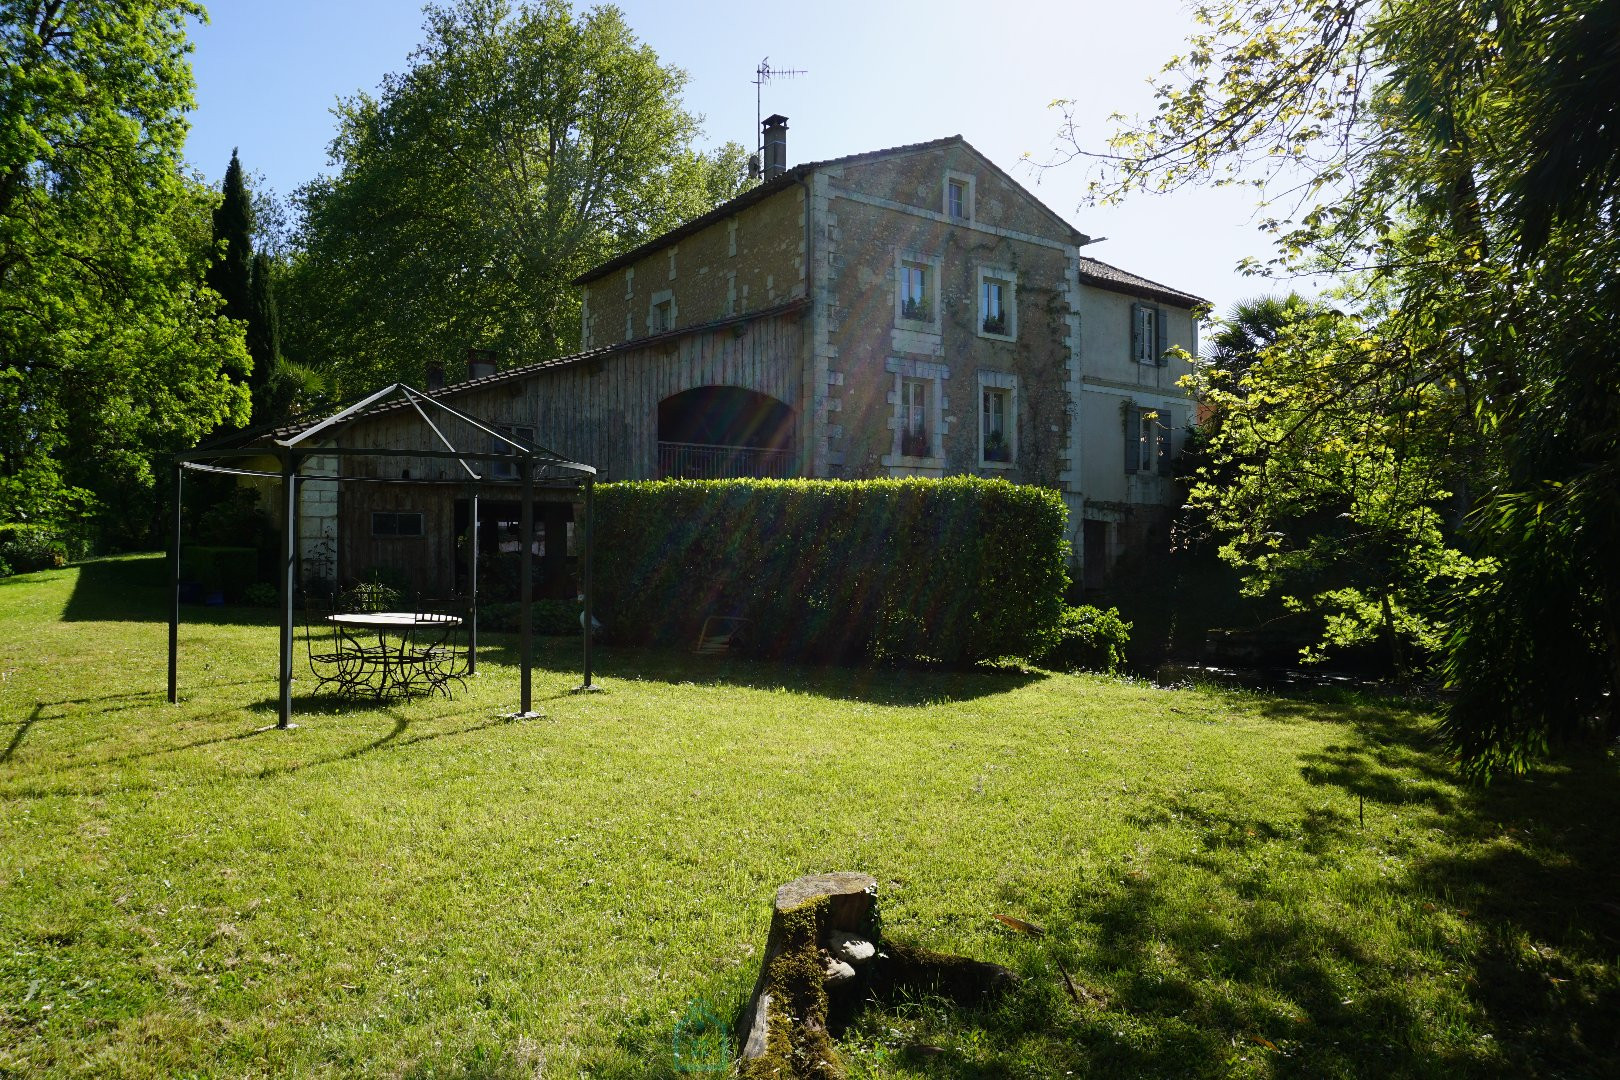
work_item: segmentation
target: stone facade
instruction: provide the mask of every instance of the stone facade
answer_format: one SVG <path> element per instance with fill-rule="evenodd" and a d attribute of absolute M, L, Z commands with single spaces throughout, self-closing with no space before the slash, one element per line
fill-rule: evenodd
<path fill-rule="evenodd" d="M 968 473 L 1056 487 L 1069 504 L 1077 560 L 1084 557 L 1083 522 L 1090 519 L 1093 560 L 1111 561 L 1132 539 L 1160 525 L 1181 496 L 1165 465 L 1179 453 L 1194 411 L 1179 383 L 1191 365 L 1175 348 L 1195 353 L 1198 297 L 1138 277 L 1083 255 L 1087 239 L 959 137 L 796 167 L 719 210 L 584 276 L 584 341 L 594 347 L 695 328 L 801 297 L 809 303 L 803 354 L 779 361 L 803 374 L 796 402 L 796 474 L 818 477 L 937 476 Z"/>

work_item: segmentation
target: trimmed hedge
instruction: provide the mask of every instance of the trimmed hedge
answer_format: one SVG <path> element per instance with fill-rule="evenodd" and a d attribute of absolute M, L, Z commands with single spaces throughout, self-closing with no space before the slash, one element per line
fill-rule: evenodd
<path fill-rule="evenodd" d="M 258 581 L 258 568 L 257 549 L 249 547 L 193 544 L 183 547 L 181 553 L 181 574 L 183 579 L 200 582 L 206 590 L 218 590 L 228 602 L 240 602 L 249 587 Z"/>
<path fill-rule="evenodd" d="M 970 477 L 939 480 L 816 481 L 806 480 L 659 481 L 604 485 L 596 494 L 597 610 L 608 635 L 625 642 L 691 646 L 707 615 L 741 615 L 752 621 L 743 638 L 755 655 L 816 660 L 901 659 L 961 663 L 1042 653 L 1059 623 L 1067 580 L 1066 509 L 1056 491 Z"/>
<path fill-rule="evenodd" d="M 534 599 L 532 605 L 531 617 L 534 634 L 555 636 L 577 636 L 581 633 L 580 610 L 578 604 L 551 599 Z M 518 602 L 480 603 L 478 611 L 479 628 L 491 631 L 516 633 L 520 631 L 521 606 Z"/>

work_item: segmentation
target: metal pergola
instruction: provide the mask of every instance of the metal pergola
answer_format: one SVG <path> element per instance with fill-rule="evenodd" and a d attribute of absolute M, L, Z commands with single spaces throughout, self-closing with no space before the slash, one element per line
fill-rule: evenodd
<path fill-rule="evenodd" d="M 466 489 L 470 499 L 471 542 L 468 546 L 470 671 L 476 671 L 477 617 L 478 494 L 482 488 L 521 488 L 520 630 L 521 670 L 520 715 L 532 715 L 532 547 L 534 532 L 534 494 L 536 486 L 583 488 L 584 513 L 582 580 L 583 692 L 592 690 L 592 577 L 595 468 L 538 445 L 527 445 L 509 434 L 402 383 L 393 384 L 308 427 L 237 435 L 175 455 L 174 540 L 171 562 L 172 599 L 169 626 L 168 701 L 177 702 L 183 489 L 186 471 L 280 479 L 283 506 L 278 579 L 280 616 L 279 697 L 278 729 L 291 728 L 294 615 L 300 514 L 299 485 L 308 480 L 391 484 L 456 485 Z M 344 447 L 333 440 L 352 422 L 398 408 L 413 408 L 444 449 Z M 343 475 L 341 459 L 356 457 L 404 457 L 458 461 L 466 477 L 403 479 Z M 423 406 L 428 406 L 492 439 L 497 451 L 467 450 L 453 445 Z M 315 456 L 340 458 L 336 476 L 303 473 L 305 460 Z M 499 480 L 479 472 L 468 462 L 509 464 L 517 479 Z M 231 466 L 229 462 L 274 455 L 280 465 L 277 472 Z"/>

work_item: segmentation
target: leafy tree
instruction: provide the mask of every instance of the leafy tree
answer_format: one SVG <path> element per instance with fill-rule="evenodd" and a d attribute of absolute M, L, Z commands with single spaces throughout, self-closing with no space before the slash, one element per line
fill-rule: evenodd
<path fill-rule="evenodd" d="M 114 544 L 142 539 L 152 517 L 153 458 L 189 443 L 222 422 L 246 419 L 247 393 L 228 376 L 247 370 L 241 329 L 218 316 L 219 298 L 202 283 L 208 260 L 211 192 L 181 175 L 181 152 L 192 88 L 184 21 L 204 15 L 190 0 L 130 0 L 68 3 L 33 0 L 0 5 L 0 262 L 0 521 L 82 522 L 98 514 Z"/>
<path fill-rule="evenodd" d="M 1295 292 L 1285 296 L 1265 295 L 1238 302 L 1224 318 L 1218 320 L 1214 331 L 1209 338 L 1209 351 L 1200 360 L 1206 376 L 1237 389 L 1243 379 L 1294 323 L 1318 313 L 1309 302 Z"/>
<path fill-rule="evenodd" d="M 461 0 L 426 10 L 426 38 L 402 73 L 387 76 L 377 97 L 363 94 L 341 103 L 330 155 L 337 171 L 300 189 L 300 247 L 283 301 L 291 352 L 333 373 L 342 395 L 358 393 L 394 379 L 421 381 L 427 362 L 452 360 L 468 347 L 488 348 L 521 360 L 546 358 L 577 346 L 580 302 L 571 280 L 591 266 L 704 210 L 741 189 L 745 156 L 737 146 L 707 156 L 690 149 L 698 121 L 678 104 L 685 77 L 636 40 L 616 9 L 604 6 L 576 16 L 562 0 L 513 5 L 502 0 Z"/>
<path fill-rule="evenodd" d="M 1392 668 L 1406 675 L 1423 668 L 1442 647 L 1448 603 L 1456 589 L 1490 570 L 1491 562 L 1470 558 L 1452 546 L 1456 522 L 1448 517 L 1452 463 L 1462 436 L 1446 422 L 1454 407 L 1442 390 L 1405 382 L 1404 366 L 1386 352 L 1415 346 L 1383 340 L 1375 312 L 1351 316 L 1295 298 L 1242 304 L 1212 338 L 1216 348 L 1194 378 L 1195 389 L 1211 415 L 1205 426 L 1216 459 L 1198 471 L 1190 503 L 1222 539 L 1221 555 L 1245 571 L 1245 592 L 1278 595 L 1288 610 L 1315 613 L 1323 619 L 1322 641 L 1305 655 L 1320 660 L 1329 651 L 1380 643 Z"/>
<path fill-rule="evenodd" d="M 1555 741 L 1616 729 L 1620 666 L 1620 435 L 1620 257 L 1616 200 L 1620 193 L 1620 58 L 1615 49 L 1620 0 L 1472 0 L 1443 6 L 1418 0 L 1234 0 L 1197 9 L 1203 28 L 1160 80 L 1160 109 L 1091 156 L 1103 165 L 1096 190 L 1105 198 L 1202 182 L 1258 184 L 1272 195 L 1275 265 L 1340 275 L 1338 327 L 1286 335 L 1224 405 L 1233 439 L 1226 452 L 1257 455 L 1252 471 L 1226 489 L 1203 492 L 1237 538 L 1254 522 L 1299 520 L 1294 505 L 1344 505 L 1348 475 L 1397 542 L 1440 558 L 1385 560 L 1392 599 L 1445 579 L 1451 581 L 1445 672 L 1456 694 L 1443 726 L 1475 776 L 1520 767 Z M 1262 546 L 1233 555 L 1261 569 L 1274 553 Z M 1076 154 L 1088 154 L 1071 123 L 1065 131 Z M 1458 534 L 1440 528 L 1444 518 L 1461 520 Z"/>

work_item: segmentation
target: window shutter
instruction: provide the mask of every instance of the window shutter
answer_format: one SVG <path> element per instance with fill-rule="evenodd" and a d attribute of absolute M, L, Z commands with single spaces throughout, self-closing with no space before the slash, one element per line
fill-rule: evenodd
<path fill-rule="evenodd" d="M 1124 410 L 1124 469 L 1126 473 L 1137 473 L 1140 454 L 1139 444 L 1141 421 L 1141 409 L 1134 405 L 1128 405 Z"/>
<path fill-rule="evenodd" d="M 1131 360 L 1138 361 L 1144 356 L 1144 344 L 1141 339 L 1143 320 L 1141 314 L 1143 305 L 1137 304 L 1131 304 Z"/>
<path fill-rule="evenodd" d="M 1155 363 L 1162 366 L 1169 362 L 1164 352 L 1169 348 L 1168 313 L 1164 308 L 1160 308 L 1155 311 L 1156 319 L 1156 328 L 1153 359 Z"/>
<path fill-rule="evenodd" d="M 1174 417 L 1171 410 L 1160 408 L 1159 419 L 1156 424 L 1158 472 L 1162 475 L 1167 475 L 1171 472 L 1174 429 L 1173 425 Z"/>

